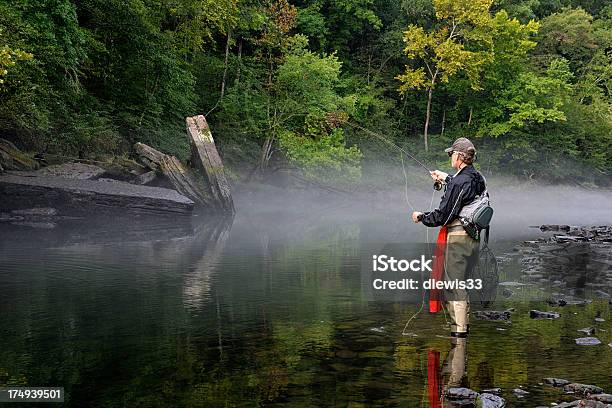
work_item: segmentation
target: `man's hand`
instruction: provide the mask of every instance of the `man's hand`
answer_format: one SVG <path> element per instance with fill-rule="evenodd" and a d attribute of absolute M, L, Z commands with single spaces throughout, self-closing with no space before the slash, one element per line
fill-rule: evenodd
<path fill-rule="evenodd" d="M 439 170 L 435 170 L 431 172 L 430 173 L 432 178 L 436 181 L 444 182 L 448 176 L 448 173 L 443 172 Z"/>
<path fill-rule="evenodd" d="M 412 213 L 412 219 L 414 223 L 418 223 L 420 222 L 423 215 L 423 214 L 424 213 L 415 211 L 415 212 Z"/>

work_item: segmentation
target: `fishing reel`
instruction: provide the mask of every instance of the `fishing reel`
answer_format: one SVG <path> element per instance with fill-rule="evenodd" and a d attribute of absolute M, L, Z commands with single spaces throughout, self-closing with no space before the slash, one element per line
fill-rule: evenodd
<path fill-rule="evenodd" d="M 435 181 L 433 185 L 434 190 L 438 191 L 442 190 L 444 183 L 441 181 Z"/>

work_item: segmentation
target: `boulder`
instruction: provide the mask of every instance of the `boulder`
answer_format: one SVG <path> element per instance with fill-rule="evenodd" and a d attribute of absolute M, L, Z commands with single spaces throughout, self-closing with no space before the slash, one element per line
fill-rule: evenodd
<path fill-rule="evenodd" d="M 502 398 L 496 395 L 489 393 L 483 393 L 478 396 L 476 400 L 476 406 L 483 408 L 504 408 L 506 405 L 506 401 Z"/>
<path fill-rule="evenodd" d="M 95 180 L 101 177 L 106 171 L 102 168 L 95 165 L 74 162 L 72 163 L 67 163 L 56 165 L 51 165 L 34 172 L 35 175 L 46 176 L 53 176 L 83 180 Z"/>
<path fill-rule="evenodd" d="M 602 343 L 601 342 L 600 340 L 594 337 L 584 337 L 582 338 L 576 338 L 575 341 L 577 345 L 588 346 L 598 345 Z"/>
<path fill-rule="evenodd" d="M 531 310 L 530 313 L 530 318 L 535 319 L 555 319 L 560 317 L 560 314 L 556 312 L 547 312 L 535 310 Z"/>
<path fill-rule="evenodd" d="M 604 390 L 598 386 L 586 384 L 576 383 L 571 383 L 565 385 L 563 389 L 566 393 L 576 393 L 584 395 L 589 394 L 600 394 L 604 392 Z"/>
<path fill-rule="evenodd" d="M 445 397 L 452 400 L 464 400 L 462 399 L 475 400 L 479 394 L 477 392 L 465 387 L 453 387 L 447 389 L 445 393 Z"/>
<path fill-rule="evenodd" d="M 566 385 L 570 383 L 570 381 L 564 379 L 549 377 L 543 379 L 544 383 L 557 387 L 560 387 Z"/>

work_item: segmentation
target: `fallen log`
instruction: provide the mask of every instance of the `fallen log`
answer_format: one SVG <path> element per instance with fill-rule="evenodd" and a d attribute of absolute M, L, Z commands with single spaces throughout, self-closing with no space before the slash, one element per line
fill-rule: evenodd
<path fill-rule="evenodd" d="M 168 179 L 177 191 L 193 200 L 196 204 L 206 207 L 214 207 L 213 201 L 207 192 L 202 186 L 204 183 L 194 174 L 187 169 L 182 164 L 176 157 L 167 155 L 149 146 L 142 143 L 136 143 L 134 148 L 143 163 L 152 170 L 163 173 Z"/>
<path fill-rule="evenodd" d="M 218 152 L 211 132 L 204 116 L 202 115 L 195 116 L 186 118 L 186 125 L 191 147 L 191 159 L 192 165 L 202 171 L 208 181 L 208 188 L 210 193 L 214 200 L 214 204 L 225 212 L 234 213 L 235 211 L 230 189 L 230 185 L 226 177 L 223 164 Z"/>
<path fill-rule="evenodd" d="M 118 181 L 113 183 L 90 180 L 84 180 L 47 176 L 29 177 L 16 174 L 2 174 L 0 178 L 0 210 L 8 211 L 36 207 L 52 207 L 61 208 L 71 215 L 86 215 L 115 211 L 119 208 L 130 213 L 187 215 L 191 214 L 195 202 L 171 189 L 135 185 Z"/>

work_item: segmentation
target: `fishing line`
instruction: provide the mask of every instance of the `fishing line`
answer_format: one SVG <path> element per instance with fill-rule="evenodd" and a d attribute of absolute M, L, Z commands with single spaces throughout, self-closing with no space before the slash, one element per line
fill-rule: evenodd
<path fill-rule="evenodd" d="M 423 311 L 425 303 L 425 290 L 422 290 L 422 299 L 421 304 L 418 310 L 409 318 L 404 327 L 402 331 L 402 335 L 409 335 L 412 333 L 407 333 L 406 330 L 413 319 L 414 319 Z M 428 232 L 429 232 L 429 227 L 426 230 L 426 237 L 427 247 L 430 254 L 431 259 L 431 251 Z M 431 198 L 428 210 L 430 212 L 433 204 L 433 200 L 435 195 L 435 188 L 432 192 Z M 424 282 L 423 275 L 423 271 L 421 271 L 421 282 Z M 445 319 L 446 321 L 446 316 Z"/>
<path fill-rule="evenodd" d="M 393 142 L 381 135 L 357 124 L 346 121 L 346 123 L 351 126 L 375 137 L 398 150 L 413 160 L 430 174 L 433 172 L 424 164 L 410 153 Z M 402 154 L 400 157 L 404 179 L 404 197 L 409 207 L 415 212 L 415 208 L 408 198 L 408 179 Z M 425 291 L 422 289 L 422 300 L 419 309 L 407 321 L 402 331 L 402 335 L 408 335 L 411 333 L 406 333 L 406 330 L 411 322 L 423 311 L 425 303 Z M 428 211 L 431 212 L 432 205 L 436 190 L 440 190 L 434 183 L 434 189 L 433 189 Z M 431 258 L 431 252 L 429 240 L 428 227 L 426 230 L 426 238 L 427 246 Z M 446 317 L 446 312 L 443 307 L 445 321 L 448 325 L 448 321 Z M 423 282 L 423 271 L 421 271 L 421 282 Z"/>
<path fill-rule="evenodd" d="M 413 160 L 423 168 L 429 173 L 432 171 L 424 164 L 414 156 L 399 146 L 383 136 L 377 133 L 363 127 L 357 124 L 346 121 L 348 125 L 363 131 L 381 140 L 400 151 Z"/>

